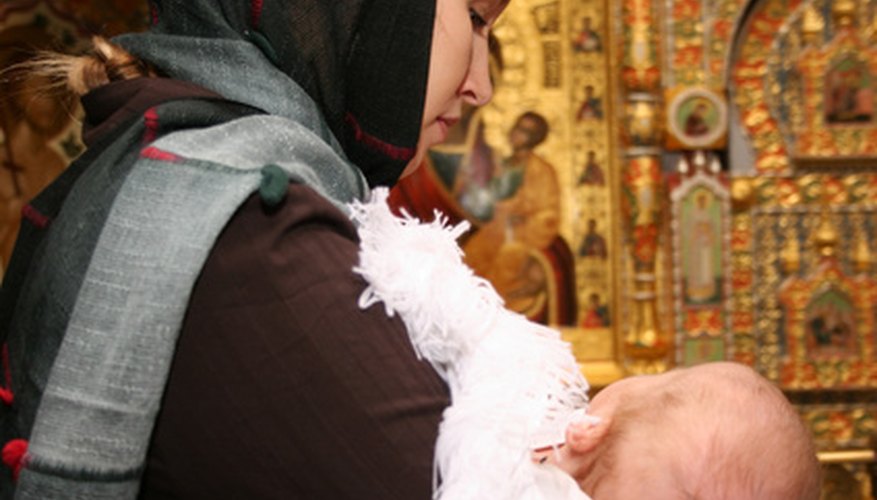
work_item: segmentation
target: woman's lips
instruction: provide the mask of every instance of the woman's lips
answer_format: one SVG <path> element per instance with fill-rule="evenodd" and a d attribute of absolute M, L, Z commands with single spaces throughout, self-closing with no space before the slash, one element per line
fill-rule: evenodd
<path fill-rule="evenodd" d="M 440 117 L 436 120 L 439 125 L 440 131 L 440 142 L 444 142 L 448 136 L 448 130 L 461 120 L 459 117 Z"/>

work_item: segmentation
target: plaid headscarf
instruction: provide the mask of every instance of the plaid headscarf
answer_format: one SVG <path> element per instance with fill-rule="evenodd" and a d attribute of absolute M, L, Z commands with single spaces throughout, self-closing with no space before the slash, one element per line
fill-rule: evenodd
<path fill-rule="evenodd" d="M 152 0 L 152 33 L 249 41 L 256 45 L 275 66 L 301 86 L 320 108 L 329 127 L 353 163 L 362 170 L 371 186 L 394 184 L 414 153 L 418 141 L 425 97 L 431 41 L 436 4 L 434 0 Z"/>

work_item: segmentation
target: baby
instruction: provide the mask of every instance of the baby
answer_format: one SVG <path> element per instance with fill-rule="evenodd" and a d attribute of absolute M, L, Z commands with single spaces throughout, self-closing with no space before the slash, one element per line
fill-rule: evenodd
<path fill-rule="evenodd" d="M 444 499 L 583 499 L 589 496 L 597 500 L 794 500 L 819 499 L 820 470 L 807 431 L 780 391 L 747 367 L 728 363 L 719 363 L 624 380 L 606 387 L 587 405 L 587 384 L 569 347 L 559 333 L 503 308 L 503 301 L 491 286 L 463 264 L 456 239 L 468 229 L 466 224 L 455 226 L 397 218 L 386 205 L 387 190 L 378 189 L 370 202 L 351 206 L 361 240 L 360 263 L 356 269 L 370 284 L 359 300 L 363 309 L 381 301 L 389 314 L 398 314 L 405 321 L 413 347 L 449 384 L 452 404 L 444 410 L 435 447 L 436 474 L 440 483 L 433 497 Z M 551 459 L 554 465 L 530 463 L 531 450 L 565 441 L 565 445 L 533 459 Z"/>
<path fill-rule="evenodd" d="M 583 491 L 596 500 L 650 499 L 655 500 L 695 499 L 722 500 L 818 500 L 820 496 L 820 469 L 809 434 L 794 410 L 777 388 L 747 367 L 731 363 L 712 363 L 652 376 L 634 377 L 609 385 L 593 398 L 587 414 L 600 418 L 600 422 L 574 424 L 567 429 L 565 445 L 541 459 L 553 463 L 573 476 Z"/>

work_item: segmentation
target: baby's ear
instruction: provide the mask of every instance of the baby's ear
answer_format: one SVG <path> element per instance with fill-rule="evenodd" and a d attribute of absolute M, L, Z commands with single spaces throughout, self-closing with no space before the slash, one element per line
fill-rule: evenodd
<path fill-rule="evenodd" d="M 595 461 L 599 458 L 596 452 L 599 443 L 606 438 L 611 423 L 609 419 L 603 418 L 598 421 L 589 419 L 571 423 L 566 430 L 566 441 L 563 446 L 557 449 L 554 453 L 550 453 L 543 461 L 548 461 L 570 475 L 579 483 L 583 482 L 594 466 Z"/>
<path fill-rule="evenodd" d="M 611 420 L 604 417 L 597 422 L 591 421 L 584 421 L 571 423 L 566 430 L 566 446 L 568 446 L 570 454 L 586 454 L 593 451 L 597 446 L 607 435 L 611 424 Z"/>

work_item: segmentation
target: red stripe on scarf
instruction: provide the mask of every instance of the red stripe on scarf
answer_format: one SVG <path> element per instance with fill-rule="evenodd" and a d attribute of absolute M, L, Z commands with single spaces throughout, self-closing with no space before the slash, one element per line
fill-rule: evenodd
<path fill-rule="evenodd" d="M 253 29 L 257 29 L 260 23 L 263 7 L 263 0 L 251 0 L 251 26 Z"/>
<path fill-rule="evenodd" d="M 2 350 L 2 362 L 4 369 L 4 383 L 3 387 L 0 387 L 0 401 L 7 405 L 11 406 L 14 399 L 12 388 L 12 384 L 11 369 L 9 363 L 9 359 L 8 344 L 4 343 Z"/>
<path fill-rule="evenodd" d="M 162 150 L 153 146 L 142 149 L 139 155 L 144 158 L 161 161 L 170 162 L 176 162 L 181 160 L 181 158 L 174 154 L 167 151 Z"/>
<path fill-rule="evenodd" d="M 42 229 L 48 226 L 51 221 L 49 217 L 44 215 L 31 205 L 28 204 L 23 206 L 21 211 L 22 217 L 30 222 L 38 228 Z"/>
<path fill-rule="evenodd" d="M 345 122 L 353 128 L 355 140 L 395 160 L 409 160 L 413 158 L 417 149 L 396 146 L 383 141 L 380 139 L 363 131 L 355 117 L 351 113 L 347 113 L 345 117 Z"/>
<path fill-rule="evenodd" d="M 144 114 L 144 120 L 145 130 L 143 139 L 144 143 L 149 143 L 155 140 L 158 134 L 159 122 L 159 118 L 156 109 L 154 107 L 147 110 Z"/>

